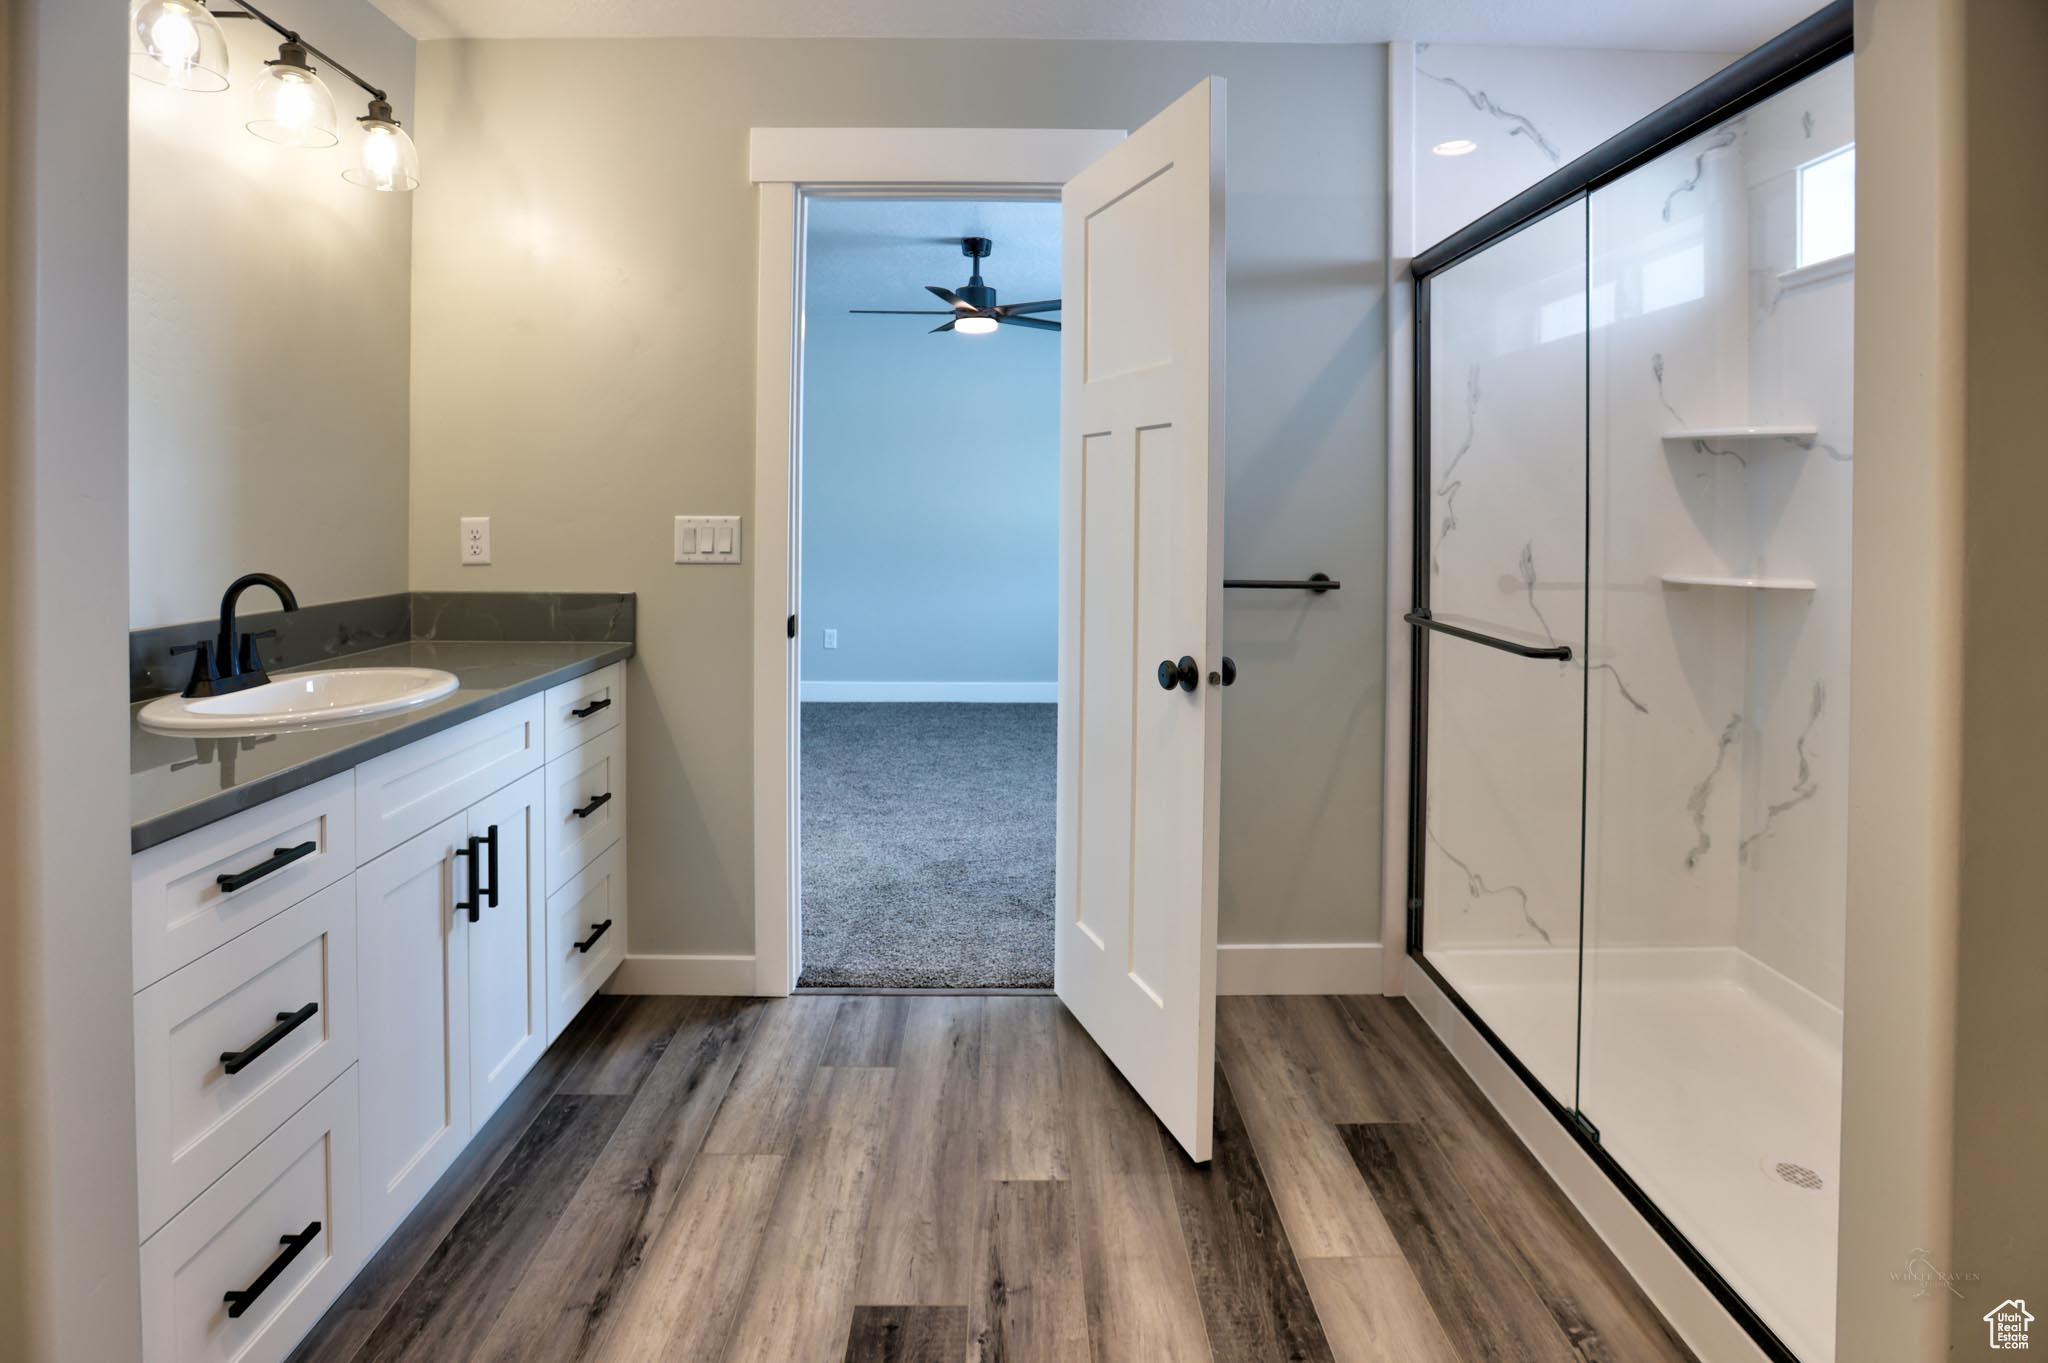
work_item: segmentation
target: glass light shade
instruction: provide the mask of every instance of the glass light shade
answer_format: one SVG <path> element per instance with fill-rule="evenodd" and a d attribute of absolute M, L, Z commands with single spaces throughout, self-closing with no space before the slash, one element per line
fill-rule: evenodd
<path fill-rule="evenodd" d="M 401 192 L 413 190 L 419 184 L 419 161 L 416 148 L 410 137 L 396 121 L 372 117 L 358 120 L 347 167 L 342 172 L 343 178 L 353 184 L 376 191 Z"/>
<path fill-rule="evenodd" d="M 996 319 L 982 316 L 970 316 L 959 319 L 953 328 L 959 333 L 971 335 L 981 335 L 996 332 L 998 325 Z"/>
<path fill-rule="evenodd" d="M 335 104 L 332 94 L 318 75 L 303 67 L 280 63 L 269 65 L 253 93 L 252 113 L 246 127 L 258 137 L 289 146 L 315 148 L 332 147 L 339 142 Z"/>
<path fill-rule="evenodd" d="M 179 89 L 201 92 L 216 92 L 228 89 L 229 50 L 218 22 L 199 0 L 137 0 L 130 11 L 131 27 L 141 46 L 131 53 L 131 73 L 137 77 Z"/>

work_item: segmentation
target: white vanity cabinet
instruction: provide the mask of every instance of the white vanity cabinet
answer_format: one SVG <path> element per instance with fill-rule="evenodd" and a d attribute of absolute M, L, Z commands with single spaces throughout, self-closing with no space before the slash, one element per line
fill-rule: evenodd
<path fill-rule="evenodd" d="M 625 735 L 622 663 L 502 707 L 133 856 L 140 1255 L 150 1363 L 224 1359 L 282 1361 L 373 1252 L 434 1184 L 624 956 L 623 788 L 581 818 L 555 804 L 554 777 L 622 778 Z M 556 812 L 574 826 L 574 836 L 550 834 Z"/>

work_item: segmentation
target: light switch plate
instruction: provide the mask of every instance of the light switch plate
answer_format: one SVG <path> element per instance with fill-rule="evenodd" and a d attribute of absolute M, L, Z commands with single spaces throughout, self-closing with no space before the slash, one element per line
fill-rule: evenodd
<path fill-rule="evenodd" d="M 828 649 L 838 649 L 838 632 L 836 628 L 826 628 L 823 632 L 823 648 Z"/>
<path fill-rule="evenodd" d="M 491 562 L 491 518 L 486 517 L 462 517 L 460 521 L 460 540 L 459 561 L 462 566 L 488 566 Z"/>
<path fill-rule="evenodd" d="M 737 516 L 677 516 L 674 520 L 674 561 L 679 564 L 737 564 L 741 562 L 741 518 Z"/>

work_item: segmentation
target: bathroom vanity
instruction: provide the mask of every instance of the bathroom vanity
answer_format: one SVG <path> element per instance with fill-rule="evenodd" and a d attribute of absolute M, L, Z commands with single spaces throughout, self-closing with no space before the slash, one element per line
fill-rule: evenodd
<path fill-rule="evenodd" d="M 409 642 L 350 657 L 351 664 L 442 668 L 460 680 L 451 696 L 404 714 L 341 727 L 230 737 L 134 734 L 132 892 L 138 1166 L 145 1357 L 151 1363 L 227 1358 L 263 1363 L 284 1359 L 623 959 L 626 934 L 625 662 L 630 642 Z"/>

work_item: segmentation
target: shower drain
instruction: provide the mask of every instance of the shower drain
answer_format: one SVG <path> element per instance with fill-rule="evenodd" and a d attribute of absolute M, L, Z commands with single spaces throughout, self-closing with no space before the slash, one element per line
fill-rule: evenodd
<path fill-rule="evenodd" d="M 1821 1191 L 1825 1185 L 1824 1179 L 1816 1170 L 1799 1163 L 1788 1161 L 1780 1161 L 1767 1165 L 1767 1169 L 1783 1182 L 1807 1191 Z"/>

